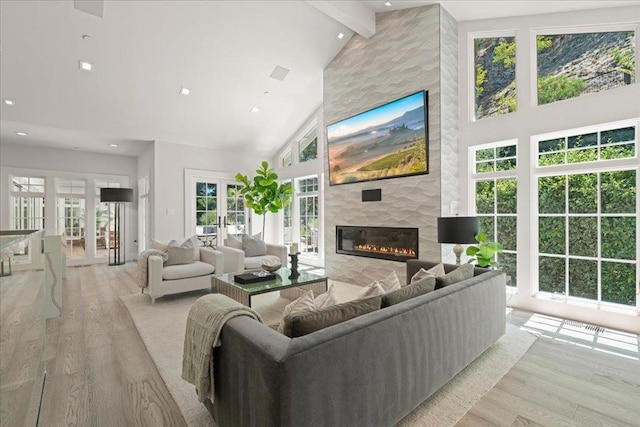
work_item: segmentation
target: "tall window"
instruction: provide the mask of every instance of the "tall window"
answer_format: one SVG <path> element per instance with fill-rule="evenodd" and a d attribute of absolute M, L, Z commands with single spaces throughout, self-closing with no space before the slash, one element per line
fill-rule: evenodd
<path fill-rule="evenodd" d="M 96 238 L 96 257 L 108 257 L 108 250 L 111 244 L 115 244 L 115 205 L 111 203 L 100 202 L 100 188 L 120 188 L 120 183 L 116 181 L 100 180 L 95 180 L 96 209 L 95 213 L 96 223 L 96 228 L 95 232 Z"/>
<path fill-rule="evenodd" d="M 517 182 L 516 177 L 517 155 L 517 145 L 512 141 L 493 145 L 473 148 L 474 157 L 472 179 L 474 183 L 475 205 L 476 214 L 479 218 L 480 230 L 486 233 L 489 239 L 499 241 L 503 246 L 503 254 L 497 254 L 497 260 L 511 278 L 509 285 L 517 286 Z"/>
<path fill-rule="evenodd" d="M 240 195 L 239 190 L 242 186 L 238 184 L 227 184 L 227 212 L 226 217 L 228 234 L 241 235 L 245 233 L 245 213 L 244 198 Z"/>
<path fill-rule="evenodd" d="M 537 87 L 538 105 L 550 103 L 634 83 L 635 79 L 635 31 L 620 31 L 616 32 L 607 32 L 536 35 L 537 63 Z"/>
<path fill-rule="evenodd" d="M 293 208 L 294 204 L 293 200 L 291 204 L 290 202 L 283 210 L 283 231 L 284 235 L 283 237 L 283 241 L 285 245 L 290 245 L 294 241 L 293 236 Z M 286 183 L 290 186 L 291 184 L 290 182 Z"/>
<path fill-rule="evenodd" d="M 18 230 L 37 230 L 44 229 L 45 225 L 45 179 L 40 177 L 11 177 L 11 228 Z M 12 262 L 16 264 L 27 263 L 34 260 L 30 260 L 30 252 L 26 246 L 16 248 L 12 256 Z"/>
<path fill-rule="evenodd" d="M 196 232 L 198 236 L 204 236 L 215 239 L 217 235 L 217 218 L 218 214 L 217 209 L 218 196 L 217 191 L 217 184 L 204 182 L 196 182 Z"/>
<path fill-rule="evenodd" d="M 501 36 L 481 37 L 474 38 L 474 51 L 473 55 L 474 77 L 475 119 L 478 120 L 482 118 L 491 117 L 516 111 L 516 79 L 515 75 L 516 53 L 516 41 L 513 34 Z"/>
<path fill-rule="evenodd" d="M 566 298 L 578 298 L 635 307 L 637 303 L 636 284 L 638 280 L 637 225 L 637 190 L 638 174 L 636 126 L 603 127 L 582 133 L 569 132 L 551 139 L 540 139 L 537 143 L 538 248 L 537 252 L 539 292 L 560 294 Z"/>
<path fill-rule="evenodd" d="M 60 178 L 56 178 L 57 210 L 57 229 L 58 233 L 62 233 L 66 244 L 66 254 L 68 259 L 75 259 L 84 258 L 86 254 L 85 225 L 85 181 L 81 180 Z"/>
<path fill-rule="evenodd" d="M 318 200 L 318 176 L 314 177 L 297 179 L 297 192 L 299 219 L 300 240 L 300 251 L 303 256 L 317 257 L 319 249 L 318 241 L 319 229 Z"/>
<path fill-rule="evenodd" d="M 299 153 L 299 159 L 300 163 L 315 159 L 316 159 L 318 154 L 317 149 L 317 125 L 314 124 L 312 128 L 302 137 L 298 143 Z"/>
<path fill-rule="evenodd" d="M 149 200 L 150 188 L 149 177 L 146 176 L 139 179 L 138 184 L 139 203 L 138 204 L 138 250 L 141 252 L 147 249 L 147 243 L 149 240 Z"/>

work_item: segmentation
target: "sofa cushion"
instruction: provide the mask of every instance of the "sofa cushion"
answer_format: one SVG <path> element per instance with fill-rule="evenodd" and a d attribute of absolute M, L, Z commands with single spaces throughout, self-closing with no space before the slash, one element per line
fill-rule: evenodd
<path fill-rule="evenodd" d="M 309 290 L 297 299 L 292 302 L 285 307 L 282 318 L 278 327 L 278 332 L 282 333 L 290 337 L 290 322 L 287 321 L 289 315 L 301 312 L 308 312 L 316 309 L 313 291 Z"/>
<path fill-rule="evenodd" d="M 308 312 L 290 314 L 285 319 L 285 323 L 289 323 L 291 327 L 286 330 L 291 333 L 286 335 L 292 338 L 303 336 L 327 327 L 335 325 L 360 316 L 380 309 L 381 305 L 381 296 L 366 298 L 367 299 L 356 300 L 334 305 L 320 310 Z"/>
<path fill-rule="evenodd" d="M 262 256 L 267 254 L 267 247 L 265 242 L 259 237 L 257 237 L 262 235 L 250 236 L 245 233 L 242 237 L 242 246 L 246 257 Z"/>
<path fill-rule="evenodd" d="M 175 240 L 170 241 L 167 247 L 167 251 L 168 257 L 164 264 L 165 266 L 183 264 L 193 263 L 194 261 L 193 243 L 190 239 L 186 239 L 180 246 Z"/>
<path fill-rule="evenodd" d="M 415 297 L 421 295 L 425 294 L 434 290 L 436 283 L 436 277 L 430 275 L 421 280 L 396 290 L 382 296 L 382 308 L 387 307 Z"/>
<path fill-rule="evenodd" d="M 382 295 L 385 293 L 384 288 L 380 285 L 378 281 L 375 281 L 369 285 L 365 286 L 359 294 L 358 293 L 357 299 L 361 299 L 374 296 Z"/>
<path fill-rule="evenodd" d="M 279 257 L 272 255 L 262 255 L 264 256 L 245 257 L 245 263 L 244 265 L 245 269 L 258 269 L 262 267 L 262 263 L 265 259 L 273 262 L 282 263 Z"/>
<path fill-rule="evenodd" d="M 233 248 L 242 250 L 243 248 L 242 240 L 234 235 L 229 234 L 226 239 L 225 243 L 225 247 L 226 246 Z"/>
<path fill-rule="evenodd" d="M 440 263 L 435 266 L 427 270 L 421 268 L 418 272 L 413 275 L 411 279 L 411 283 L 414 283 L 420 281 L 428 276 L 437 277 L 446 275 L 444 265 L 443 263 Z"/>
<path fill-rule="evenodd" d="M 474 274 L 474 265 L 466 263 L 468 264 L 464 264 L 444 275 L 436 278 L 436 285 L 435 289 L 439 289 L 461 281 L 472 278 Z"/>
<path fill-rule="evenodd" d="M 207 275 L 214 273 L 214 267 L 210 264 L 198 261 L 187 264 L 173 265 L 165 265 L 162 270 L 162 276 L 163 280 L 174 280 Z"/>
<path fill-rule="evenodd" d="M 200 259 L 199 247 L 203 245 L 201 241 L 197 237 L 197 235 L 193 235 L 180 243 L 180 246 L 187 244 L 191 247 L 193 252 L 193 257 L 192 255 L 194 261 L 199 261 Z M 170 242 L 167 243 L 156 239 L 151 239 L 151 243 L 150 248 L 158 250 L 167 253 L 168 251 L 168 246 Z M 177 242 L 176 240 L 172 240 L 172 242 Z"/>
<path fill-rule="evenodd" d="M 333 284 L 331 284 L 327 292 L 324 293 L 317 296 L 314 300 L 315 305 L 317 310 L 325 308 L 334 305 L 338 302 L 336 293 Z"/>
<path fill-rule="evenodd" d="M 399 279 L 395 271 L 392 271 L 387 277 L 383 279 L 378 281 L 378 282 L 383 289 L 385 293 L 393 291 L 401 287 Z"/>

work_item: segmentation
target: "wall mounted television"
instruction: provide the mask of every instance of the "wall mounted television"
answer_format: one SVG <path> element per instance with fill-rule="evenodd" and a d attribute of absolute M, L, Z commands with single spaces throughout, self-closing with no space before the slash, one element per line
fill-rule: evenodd
<path fill-rule="evenodd" d="M 400 177 L 424 174 L 428 174 L 428 91 L 420 91 L 331 124 L 327 126 L 328 165 L 330 185 L 335 185 Z"/>

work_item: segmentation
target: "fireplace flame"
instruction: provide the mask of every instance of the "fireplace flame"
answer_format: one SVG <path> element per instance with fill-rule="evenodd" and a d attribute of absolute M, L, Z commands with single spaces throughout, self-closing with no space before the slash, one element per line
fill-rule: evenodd
<path fill-rule="evenodd" d="M 376 245 L 366 244 L 356 244 L 353 249 L 358 251 L 375 253 L 392 254 L 402 256 L 409 256 L 416 257 L 416 252 L 412 249 L 407 248 L 389 247 Z"/>

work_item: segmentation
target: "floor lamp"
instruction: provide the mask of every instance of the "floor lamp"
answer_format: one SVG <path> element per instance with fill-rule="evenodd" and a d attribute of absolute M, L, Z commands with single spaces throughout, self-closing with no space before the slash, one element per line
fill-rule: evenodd
<path fill-rule="evenodd" d="M 113 245 L 110 238 L 111 228 L 111 214 L 109 214 L 108 235 L 105 240 L 109 242 L 108 250 L 109 258 L 109 265 L 123 265 L 126 261 L 126 252 L 124 238 L 126 231 L 126 226 L 125 203 L 133 201 L 133 189 L 127 188 L 100 188 L 100 201 L 109 203 L 109 212 L 111 212 L 111 203 L 115 203 L 114 228 L 114 234 Z M 112 250 L 113 252 L 113 262 L 112 259 Z"/>
<path fill-rule="evenodd" d="M 438 243 L 444 243 L 455 244 L 453 251 L 456 256 L 456 264 L 461 265 L 460 258 L 463 251 L 462 243 L 476 243 L 475 237 L 479 230 L 479 222 L 477 217 L 465 217 L 457 216 L 455 217 L 437 217 L 437 223 Z"/>

